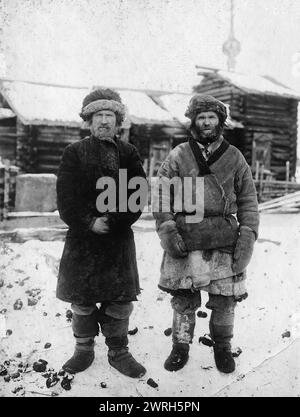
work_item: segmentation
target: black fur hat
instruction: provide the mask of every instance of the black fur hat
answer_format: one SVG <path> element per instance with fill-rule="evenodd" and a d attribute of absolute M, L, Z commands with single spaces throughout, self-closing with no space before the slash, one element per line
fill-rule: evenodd
<path fill-rule="evenodd" d="M 188 118 L 193 122 L 197 114 L 204 112 L 213 111 L 218 115 L 219 119 L 220 125 L 223 126 L 226 120 L 227 116 L 227 110 L 225 105 L 220 101 L 210 95 L 197 94 L 192 97 L 186 110 L 185 115 Z"/>

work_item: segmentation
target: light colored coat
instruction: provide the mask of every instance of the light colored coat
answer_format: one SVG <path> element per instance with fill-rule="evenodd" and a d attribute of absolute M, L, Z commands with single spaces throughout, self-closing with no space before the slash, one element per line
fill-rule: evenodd
<path fill-rule="evenodd" d="M 256 192 L 250 168 L 240 151 L 223 140 L 221 145 L 208 161 L 210 173 L 204 175 L 204 220 L 198 223 L 186 223 L 185 218 L 187 214 L 184 209 L 179 215 L 172 211 L 167 213 L 153 212 L 158 228 L 166 220 L 175 220 L 179 231 L 189 251 L 188 256 L 184 258 L 174 258 L 164 251 L 159 287 L 167 291 L 176 289 L 201 288 L 214 294 L 233 295 L 240 295 L 245 293 L 245 285 L 246 271 L 236 277 L 232 269 L 233 253 L 236 240 L 238 236 L 238 226 L 248 226 L 257 237 L 259 221 Z M 181 178 L 197 176 L 202 176 L 198 165 L 189 143 L 185 142 L 173 149 L 159 169 L 159 176 L 170 178 L 177 176 Z M 227 227 L 228 223 L 232 234 L 224 233 L 223 223 Z M 204 230 L 207 235 L 203 240 Z M 207 241 L 208 247 L 203 246 Z"/>

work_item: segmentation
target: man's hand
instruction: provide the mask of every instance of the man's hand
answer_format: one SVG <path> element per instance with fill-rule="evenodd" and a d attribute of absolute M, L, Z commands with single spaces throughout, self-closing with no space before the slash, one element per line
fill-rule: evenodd
<path fill-rule="evenodd" d="M 186 257 L 188 253 L 184 242 L 181 236 L 178 232 L 175 221 L 169 220 L 161 224 L 158 230 L 158 234 L 160 238 L 162 247 L 171 257 L 177 258 Z"/>
<path fill-rule="evenodd" d="M 253 252 L 255 240 L 255 235 L 253 231 L 249 228 L 245 226 L 242 226 L 240 232 L 235 249 L 233 257 L 233 263 L 232 268 L 235 273 L 240 273 L 244 271 L 248 265 L 251 259 Z"/>
<path fill-rule="evenodd" d="M 98 234 L 105 234 L 109 233 L 109 226 L 107 223 L 108 220 L 107 217 L 100 217 L 96 219 L 92 227 L 91 228 L 92 231 Z"/>

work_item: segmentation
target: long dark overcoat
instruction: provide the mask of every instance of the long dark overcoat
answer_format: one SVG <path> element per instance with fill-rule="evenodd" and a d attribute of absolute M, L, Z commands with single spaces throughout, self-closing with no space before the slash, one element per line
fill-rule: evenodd
<path fill-rule="evenodd" d="M 64 301 L 82 305 L 86 305 L 106 301 L 133 301 L 140 292 L 134 238 L 131 226 L 140 216 L 142 212 L 111 213 L 107 214 L 111 233 L 100 235 L 91 231 L 91 226 L 96 217 L 105 215 L 96 209 L 96 200 L 100 191 L 96 189 L 96 183 L 99 177 L 109 176 L 115 179 L 118 186 L 118 174 L 120 168 L 127 169 L 128 181 L 133 177 L 146 177 L 137 151 L 135 147 L 116 138 L 111 142 L 99 140 L 92 136 L 67 146 L 64 151 L 58 172 L 57 181 L 57 201 L 60 217 L 69 227 L 60 264 L 56 294 L 58 298 Z"/>

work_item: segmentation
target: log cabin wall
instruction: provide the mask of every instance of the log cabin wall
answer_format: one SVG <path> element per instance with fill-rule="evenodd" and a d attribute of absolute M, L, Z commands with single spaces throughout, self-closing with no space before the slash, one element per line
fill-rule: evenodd
<path fill-rule="evenodd" d="M 31 173 L 56 173 L 59 165 L 64 148 L 69 144 L 74 142 L 80 139 L 80 131 L 79 127 L 43 125 L 25 125 L 18 121 L 17 128 L 17 165 L 21 168 L 22 172 Z"/>
<path fill-rule="evenodd" d="M 181 127 L 179 123 L 175 122 L 173 126 L 169 126 L 162 124 L 143 124 L 139 125 L 133 124 L 130 129 L 129 142 L 136 146 L 140 154 L 141 158 L 143 162 L 147 159 L 147 176 L 150 166 L 150 162 L 152 150 L 153 145 L 162 145 L 168 143 L 169 150 L 181 143 L 187 140 L 187 130 L 183 126 Z"/>
<path fill-rule="evenodd" d="M 36 134 L 36 129 L 33 129 L 32 126 L 23 124 L 18 118 L 17 121 L 17 130 L 16 153 L 16 164 L 20 169 L 22 173 L 36 173 L 36 156 L 37 150 L 35 146 Z"/>
<path fill-rule="evenodd" d="M 209 94 L 229 105 L 230 105 L 230 113 L 232 118 L 243 123 L 244 126 L 243 133 L 240 128 L 225 132 L 225 136 L 228 140 L 242 151 L 249 165 L 252 165 L 252 154 L 253 142 L 256 136 L 266 134 L 266 137 L 272 137 L 271 144 L 271 156 L 270 169 L 275 174 L 275 178 L 279 180 L 284 180 L 286 173 L 286 161 L 290 161 L 290 177 L 295 175 L 297 155 L 297 112 L 298 102 L 296 99 L 279 96 L 262 94 L 253 94 L 247 93 L 236 87 L 226 80 L 224 80 L 213 74 L 210 74 L 205 76 L 199 85 L 195 87 L 193 91 L 204 94 Z"/>
<path fill-rule="evenodd" d="M 90 134 L 89 130 L 82 130 L 78 127 L 43 125 L 25 125 L 18 121 L 17 128 L 17 146 L 16 150 L 17 158 L 17 165 L 21 168 L 22 172 L 31 173 L 56 173 L 64 150 L 67 145 L 73 143 Z M 136 146 L 144 162 L 147 158 L 149 165 L 150 149 L 151 143 L 159 144 L 168 141 L 172 147 L 172 134 L 177 135 L 180 129 L 156 124 L 147 124 L 139 125 L 133 124 L 130 129 L 130 133 L 129 142 Z"/>
<path fill-rule="evenodd" d="M 271 160 L 270 169 L 275 175 L 276 179 L 281 180 L 285 180 L 286 170 L 286 161 L 290 161 L 290 175 L 293 176 L 295 174 L 297 153 L 297 108 L 298 104 L 297 100 L 288 98 L 253 94 L 247 94 L 244 99 L 245 105 L 245 111 L 243 121 L 245 128 L 246 159 L 249 160 L 255 135 L 261 134 L 270 135 L 272 139 L 271 142 Z"/>
<path fill-rule="evenodd" d="M 43 125 L 37 127 L 38 131 L 37 139 L 36 141 L 37 153 L 36 172 L 41 173 L 52 173 L 56 174 L 64 150 L 67 145 L 80 140 L 80 127 L 60 126 L 51 126 Z"/>
<path fill-rule="evenodd" d="M 16 163 L 16 143 L 17 139 L 16 118 L 9 118 L 7 119 L 0 120 L 0 156 L 2 160 L 9 159 L 12 165 Z"/>
<path fill-rule="evenodd" d="M 208 74 L 202 81 L 200 85 L 194 87 L 194 93 L 209 94 L 230 106 L 230 110 L 231 118 L 243 123 L 244 105 L 244 94 L 237 88 L 225 80 L 220 79 Z M 251 151 L 248 155 L 245 135 L 243 129 L 236 129 L 230 130 L 225 128 L 224 136 L 228 141 L 239 149 L 245 156 L 248 163 L 251 164 Z"/>
<path fill-rule="evenodd" d="M 240 120 L 244 112 L 244 97 L 240 90 L 225 80 L 220 79 L 213 76 L 206 76 L 202 81 L 200 85 L 194 87 L 194 92 L 199 93 L 212 95 L 214 97 L 230 105 L 230 112 L 233 119 Z"/>

